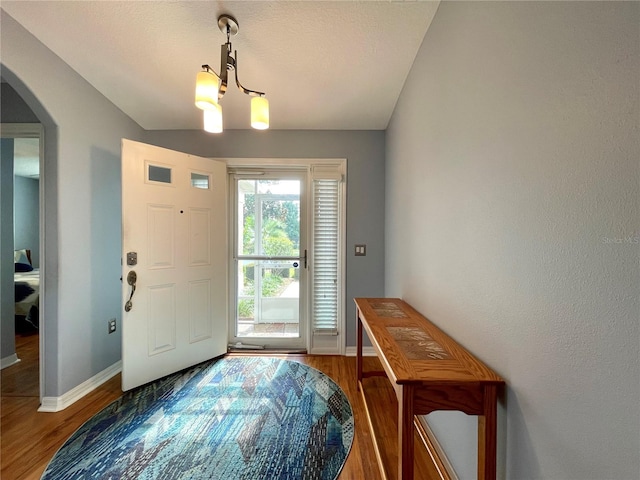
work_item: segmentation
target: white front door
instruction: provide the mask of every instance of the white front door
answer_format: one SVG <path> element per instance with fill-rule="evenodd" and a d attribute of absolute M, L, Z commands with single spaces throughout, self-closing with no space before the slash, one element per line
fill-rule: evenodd
<path fill-rule="evenodd" d="M 225 353 L 227 349 L 227 268 L 228 264 L 227 233 L 227 188 L 226 167 L 224 163 L 127 140 L 122 141 L 122 216 L 123 220 L 122 285 L 124 311 L 122 323 L 122 390 L 127 390 Z"/>

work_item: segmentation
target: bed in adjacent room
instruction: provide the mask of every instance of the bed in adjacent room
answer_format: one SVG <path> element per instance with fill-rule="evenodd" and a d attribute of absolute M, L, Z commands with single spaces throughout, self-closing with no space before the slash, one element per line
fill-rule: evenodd
<path fill-rule="evenodd" d="M 38 328 L 39 322 L 39 308 L 40 278 L 39 269 L 33 268 L 30 256 L 30 250 L 26 249 L 14 251 L 14 259 L 15 271 L 14 275 L 15 295 L 15 314 L 18 322 L 25 322 L 25 325 L 16 325 L 22 327 L 33 327 Z"/>

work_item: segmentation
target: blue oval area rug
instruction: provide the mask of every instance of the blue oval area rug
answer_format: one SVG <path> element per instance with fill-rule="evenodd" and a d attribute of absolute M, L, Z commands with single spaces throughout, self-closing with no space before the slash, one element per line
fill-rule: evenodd
<path fill-rule="evenodd" d="M 205 479 L 334 480 L 340 472 L 352 445 L 354 430 L 352 409 L 345 394 L 333 380 L 319 371 L 298 362 L 266 357 L 231 357 L 205 363 L 126 393 L 81 426 L 56 453 L 42 476 L 42 480 L 89 479 Z"/>

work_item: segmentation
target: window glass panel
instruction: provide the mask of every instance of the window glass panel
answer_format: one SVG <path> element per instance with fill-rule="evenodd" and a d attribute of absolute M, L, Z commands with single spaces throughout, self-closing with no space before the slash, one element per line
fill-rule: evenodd
<path fill-rule="evenodd" d="M 256 337 L 300 339 L 300 283 L 301 279 L 300 238 L 301 180 L 265 179 L 237 179 L 237 227 L 238 249 L 236 338 Z M 265 255 L 270 259 L 243 259 L 243 256 Z"/>
<path fill-rule="evenodd" d="M 293 256 L 299 256 L 300 246 L 300 180 L 247 180 L 243 179 L 238 182 L 238 191 L 239 213 L 238 225 L 239 251 L 244 255 Z"/>
<path fill-rule="evenodd" d="M 285 195 L 280 198 L 272 199 L 267 196 L 261 196 L 261 228 L 258 254 L 270 256 L 299 256 L 300 242 L 300 206 L 299 195 Z"/>
<path fill-rule="evenodd" d="M 299 338 L 299 286 L 300 264 L 296 262 L 260 260 L 240 260 L 238 264 L 238 273 L 239 287 L 237 301 L 237 314 L 236 337 L 244 337 Z"/>
<path fill-rule="evenodd" d="M 171 184 L 171 168 L 164 167 L 153 165 L 148 165 L 148 180 L 151 181 Z"/>
<path fill-rule="evenodd" d="M 203 189 L 209 189 L 209 175 L 196 173 L 191 171 L 191 183 L 192 187 Z"/>
<path fill-rule="evenodd" d="M 265 179 L 265 180 L 256 180 L 257 188 L 256 194 L 270 194 L 272 195 L 285 194 L 300 195 L 300 180 L 273 180 Z"/>

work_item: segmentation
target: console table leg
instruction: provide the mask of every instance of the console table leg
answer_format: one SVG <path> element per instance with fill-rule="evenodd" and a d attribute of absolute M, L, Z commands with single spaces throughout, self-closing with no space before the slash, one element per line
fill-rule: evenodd
<path fill-rule="evenodd" d="M 363 329 L 362 322 L 358 312 L 356 308 L 357 339 L 356 352 L 356 360 L 357 382 L 357 390 L 360 390 L 360 385 L 362 380 L 363 366 L 362 353 Z"/>
<path fill-rule="evenodd" d="M 415 388 L 411 385 L 402 385 L 399 390 L 398 407 L 398 480 L 413 480 L 414 468 L 414 400 Z"/>
<path fill-rule="evenodd" d="M 478 480 L 492 480 L 496 478 L 497 473 L 496 466 L 497 444 L 497 390 L 495 385 L 486 385 L 484 391 L 484 415 L 478 416 Z"/>

